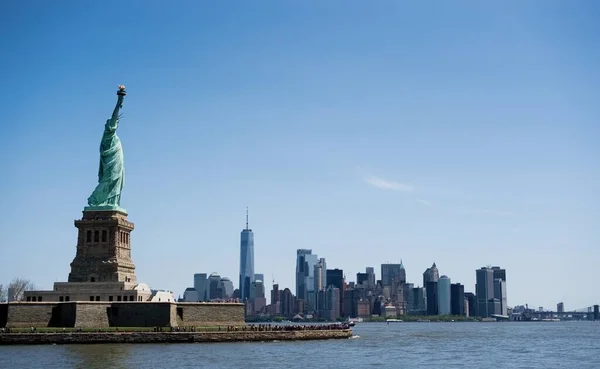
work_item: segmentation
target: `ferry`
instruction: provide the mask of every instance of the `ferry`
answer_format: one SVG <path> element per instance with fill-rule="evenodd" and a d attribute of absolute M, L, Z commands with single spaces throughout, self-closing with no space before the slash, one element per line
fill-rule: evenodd
<path fill-rule="evenodd" d="M 348 318 L 348 319 L 345 323 L 349 325 L 351 327 L 355 326 L 357 322 L 363 322 L 363 319 L 361 318 Z"/>
<path fill-rule="evenodd" d="M 389 324 L 390 322 L 394 323 L 392 322 L 403 322 L 403 320 L 399 319 L 388 319 L 385 321 Z"/>

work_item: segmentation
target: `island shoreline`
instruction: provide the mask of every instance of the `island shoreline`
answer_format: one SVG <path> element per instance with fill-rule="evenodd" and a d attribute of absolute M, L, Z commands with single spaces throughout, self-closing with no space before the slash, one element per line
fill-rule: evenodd
<path fill-rule="evenodd" d="M 347 339 L 352 337 L 352 329 L 342 329 L 338 330 L 307 330 L 285 331 L 239 331 L 207 332 L 91 332 L 47 333 L 8 333 L 0 334 L 0 346 L 7 345 L 90 344 L 129 343 L 135 344 L 150 343 L 211 343 L 244 342 L 293 341 L 340 339 Z"/>

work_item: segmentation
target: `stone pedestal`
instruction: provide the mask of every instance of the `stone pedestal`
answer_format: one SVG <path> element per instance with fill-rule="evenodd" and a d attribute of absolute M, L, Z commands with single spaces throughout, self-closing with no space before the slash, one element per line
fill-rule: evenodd
<path fill-rule="evenodd" d="M 137 284 L 135 272 L 135 267 L 131 258 L 130 235 L 135 225 L 128 221 L 126 213 L 118 210 L 85 210 L 81 219 L 75 220 L 74 224 L 79 229 L 76 256 L 71 264 L 71 271 L 68 278 L 68 282 L 125 282 L 132 285 Z"/>

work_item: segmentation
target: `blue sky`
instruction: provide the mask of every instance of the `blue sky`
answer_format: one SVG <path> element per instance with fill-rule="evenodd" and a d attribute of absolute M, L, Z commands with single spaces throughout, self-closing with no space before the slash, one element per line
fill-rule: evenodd
<path fill-rule="evenodd" d="M 255 238 L 255 270 L 266 275 L 268 290 L 272 280 L 293 289 L 296 248 L 310 248 L 334 267 L 343 268 L 349 281 L 366 267 L 404 260 L 409 280 L 421 284 L 423 271 L 435 261 L 442 273 L 474 290 L 475 269 L 490 263 L 507 268 L 508 303 L 551 307 L 563 300 L 568 310 L 600 302 L 595 286 L 600 255 L 600 127 L 600 22 L 599 2 L 540 1 L 487 2 L 311 1 L 297 2 L 177 2 L 168 6 L 159 1 L 50 2 L 13 1 L 0 4 L 0 76 L 1 146 L 0 284 L 16 276 L 30 277 L 41 288 L 66 280 L 77 242 L 73 220 L 80 216 L 97 178 L 98 148 L 104 123 L 114 108 L 116 84 L 126 84 L 128 92 L 118 133 L 125 148 L 126 179 L 122 202 L 136 226 L 131 239 L 139 281 L 181 294 L 196 272 L 217 272 L 236 281 L 239 270 L 239 240 L 247 205 Z"/>

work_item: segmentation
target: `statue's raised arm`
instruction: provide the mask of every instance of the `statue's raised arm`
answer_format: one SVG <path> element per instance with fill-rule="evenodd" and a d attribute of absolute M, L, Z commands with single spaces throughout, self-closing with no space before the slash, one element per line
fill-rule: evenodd
<path fill-rule="evenodd" d="M 112 114 L 111 118 L 107 121 L 106 130 L 115 131 L 118 127 L 120 117 L 119 113 L 123 106 L 124 97 L 126 96 L 126 91 L 124 85 L 118 85 L 117 97 L 118 96 L 117 102 Z"/>
<path fill-rule="evenodd" d="M 124 159 L 122 147 L 120 140 L 116 133 L 120 118 L 120 113 L 126 93 L 125 86 L 119 84 L 117 93 L 118 99 L 111 117 L 106 123 L 100 146 L 100 161 L 98 173 L 98 184 L 88 200 L 89 206 L 85 209 L 92 210 L 124 210 L 120 208 L 120 197 L 124 182 Z"/>

